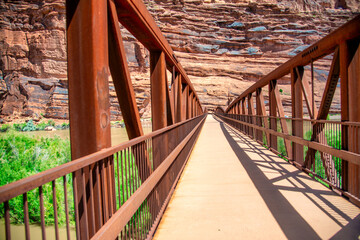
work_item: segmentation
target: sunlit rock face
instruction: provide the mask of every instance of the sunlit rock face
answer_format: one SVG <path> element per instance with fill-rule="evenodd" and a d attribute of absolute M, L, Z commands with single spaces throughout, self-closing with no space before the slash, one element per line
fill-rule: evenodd
<path fill-rule="evenodd" d="M 144 0 L 153 17 L 174 50 L 177 58 L 184 67 L 193 83 L 204 106 L 211 108 L 218 105 L 226 105 L 229 96 L 234 97 L 272 70 L 353 17 L 360 11 L 359 3 L 355 0 L 303 0 L 291 1 L 265 0 L 259 1 L 237 0 L 166 0 L 160 1 Z M 0 1 L 0 68 L 1 72 L 0 97 L 1 117 L 11 119 L 12 116 L 35 116 L 42 115 L 53 118 L 68 118 L 67 97 L 67 66 L 65 25 L 66 17 L 64 0 L 37 1 Z M 130 33 L 122 29 L 123 37 L 132 79 L 140 112 L 143 117 L 150 117 L 149 53 Z M 317 64 L 315 78 L 321 91 L 330 64 L 327 59 Z M 112 119 L 121 119 L 121 113 L 113 86 L 110 82 L 111 111 Z M 284 102 L 286 106 L 288 86 L 284 86 Z M 12 89 L 18 89 L 16 93 L 21 101 L 14 103 L 15 96 Z M 320 102 L 321 92 L 316 95 L 316 100 Z"/>

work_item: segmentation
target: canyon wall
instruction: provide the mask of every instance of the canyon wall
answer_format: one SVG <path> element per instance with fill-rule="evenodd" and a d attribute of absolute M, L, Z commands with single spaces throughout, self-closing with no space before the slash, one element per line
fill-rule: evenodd
<path fill-rule="evenodd" d="M 241 0 L 145 0 L 145 4 L 175 52 L 177 58 L 184 67 L 193 83 L 204 106 L 211 108 L 218 105 L 226 105 L 228 97 L 235 97 L 249 86 L 276 67 L 355 16 L 360 12 L 360 0 L 299 0 L 293 1 L 263 0 L 259 1 Z M 10 121 L 14 118 L 31 117 L 68 118 L 67 100 L 67 83 L 65 21 L 65 11 L 64 0 L 46 0 L 8 1 L 0 0 L 0 113 L 3 121 Z M 150 117 L 150 109 L 149 54 L 145 48 L 135 40 L 133 36 L 124 29 L 122 29 L 132 79 L 137 99 L 138 106 L 143 117 Z M 317 87 L 316 102 L 320 101 L 321 93 L 329 66 L 329 60 L 324 59 L 315 65 L 315 75 Z M 112 120 L 121 119 L 121 113 L 112 83 L 110 84 L 111 108 Z M 283 85 L 283 90 L 285 106 L 288 101 L 289 86 Z"/>

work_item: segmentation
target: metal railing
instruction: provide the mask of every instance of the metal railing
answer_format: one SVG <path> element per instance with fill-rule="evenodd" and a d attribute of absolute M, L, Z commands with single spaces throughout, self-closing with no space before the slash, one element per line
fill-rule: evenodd
<path fill-rule="evenodd" d="M 281 154 L 301 169 L 321 179 L 332 187 L 338 190 L 356 204 L 360 206 L 360 177 L 358 173 L 360 166 L 360 150 L 359 131 L 360 107 L 359 100 L 360 85 L 357 73 L 360 67 L 357 60 L 360 56 L 360 15 L 353 19 L 306 49 L 277 68 L 248 88 L 229 104 L 225 110 L 220 107 L 216 108 L 216 114 L 227 122 L 273 150 Z M 332 54 L 332 60 L 323 92 L 320 106 L 316 106 L 314 98 L 314 62 Z M 326 120 L 339 82 L 340 86 L 341 113 L 339 122 Z M 279 79 L 285 84 L 291 84 L 291 90 L 288 94 L 291 98 L 291 109 L 286 109 L 291 114 L 291 118 L 286 117 L 282 99 L 282 91 L 279 87 Z M 310 119 L 304 119 L 304 108 L 306 108 Z M 305 69 L 309 69 L 311 78 L 306 78 Z"/>
<path fill-rule="evenodd" d="M 132 0 L 101 0 L 79 1 L 66 0 L 70 131 L 72 161 L 30 177 L 0 187 L 0 207 L 4 212 L 6 238 L 11 239 L 11 220 L 19 217 L 18 222 L 24 222 L 25 238 L 30 239 L 30 225 L 37 222 L 41 227 L 42 238 L 46 239 L 48 225 L 54 225 L 55 238 L 59 239 L 59 225 L 65 225 L 68 240 L 75 231 L 76 239 L 114 239 L 118 237 L 125 239 L 138 239 L 151 238 L 159 221 L 200 130 L 206 115 L 193 86 L 170 46 L 142 1 Z M 143 136 L 143 132 L 122 36 L 120 24 L 128 30 L 150 53 L 151 116 L 153 133 Z M 109 79 L 111 74 L 112 80 L 130 141 L 111 148 Z M 22 209 L 17 209 L 13 203 L 23 202 Z M 169 72 L 172 76 L 169 84 L 167 76 Z"/>
<path fill-rule="evenodd" d="M 348 122 L 344 123 L 336 121 L 318 120 L 268 117 L 260 116 L 254 116 L 234 114 L 218 114 L 223 120 L 237 129 L 244 133 L 288 160 L 293 162 L 292 156 L 289 156 L 285 144 L 285 140 L 290 140 L 291 142 L 302 144 L 304 153 L 304 157 L 303 161 L 305 162 L 307 153 L 310 145 L 316 151 L 314 161 L 309 165 L 304 168 L 306 171 L 323 180 L 331 186 L 337 189 L 342 189 L 342 158 L 343 154 L 341 140 L 341 133 L 342 129 L 346 128 L 352 131 L 360 132 L 360 123 L 354 123 Z M 292 130 L 293 122 L 299 122 L 303 127 L 304 136 L 300 137 L 296 137 L 292 135 Z M 285 134 L 282 130 L 279 121 L 284 118 L 289 128 L 289 132 Z M 359 154 L 353 153 L 349 153 L 348 156 L 351 162 L 358 163 Z M 272 118 L 277 126 L 276 131 L 265 127 L 264 121 L 267 121 L 269 127 Z M 275 147 L 270 147 L 269 138 L 275 136 L 277 143 Z M 354 147 L 359 147 L 359 137 L 353 141 Z M 310 140 L 314 130 L 317 139 Z M 295 162 L 293 163 L 302 168 L 304 166 Z"/>
<path fill-rule="evenodd" d="M 4 204 L 6 237 L 11 240 L 11 219 L 13 212 L 22 210 L 12 208 L 12 201 L 23 201 L 25 238 L 30 239 L 30 219 L 34 219 L 34 214 L 40 211 L 40 222 L 43 239 L 46 239 L 45 215 L 52 215 L 54 220 L 53 224 L 56 239 L 59 239 L 59 230 L 58 215 L 66 215 L 65 227 L 67 232 L 66 237 L 70 240 L 70 229 L 74 227 L 70 222 L 75 222 L 76 234 L 77 238 L 94 235 L 91 239 L 115 239 L 118 235 L 122 239 L 140 239 L 151 238 L 169 199 L 204 122 L 206 114 L 202 115 L 137 138 L 120 145 L 105 149 L 21 180 L 0 187 L 0 203 Z M 95 197 L 93 192 L 89 191 L 89 201 L 84 199 L 79 207 L 73 202 L 78 202 L 79 197 L 76 190 L 78 178 L 74 176 L 76 171 L 81 171 L 84 179 L 85 172 L 89 172 L 89 184 L 98 183 L 97 188 L 102 194 Z M 79 215 L 81 211 L 86 215 L 92 215 L 93 222 L 88 224 L 94 228 L 81 228 L 79 224 Z M 29 211 L 29 198 L 34 201 L 38 198 L 39 202 L 37 209 L 33 205 Z M 48 195 L 53 197 L 51 202 L 44 202 L 44 188 Z M 82 188 L 90 188 L 82 182 Z M 103 208 L 110 210 L 101 214 Z M 96 210 L 100 217 L 96 220 Z M 146 165 L 149 161 L 151 169 Z M 58 192 L 64 193 L 62 197 Z M 60 208 L 64 212 L 59 212 Z"/>
<path fill-rule="evenodd" d="M 103 151 L 111 146 L 109 80 L 111 76 L 129 139 L 134 139 L 143 135 L 140 117 L 123 40 L 121 25 L 131 33 L 135 39 L 149 51 L 149 73 L 152 127 L 153 131 L 167 129 L 175 124 L 179 124 L 203 115 L 205 111 L 189 78 L 176 58 L 172 49 L 142 1 L 134 0 L 100 0 L 78 1 L 66 0 L 68 63 L 70 131 L 72 158 L 77 159 L 94 152 Z M 79 215 L 76 219 L 78 239 L 96 238 L 110 234 L 114 239 L 119 233 L 125 238 L 142 238 L 149 234 L 150 229 L 158 215 L 169 187 L 173 185 L 173 169 L 166 172 L 165 182 L 153 185 L 161 175 L 155 173 L 163 169 L 163 162 L 169 163 L 176 158 L 172 150 L 186 144 L 180 141 L 184 136 L 174 128 L 174 133 L 152 138 L 152 143 L 144 143 L 140 146 L 133 147 L 125 153 L 118 154 L 100 169 L 107 174 L 99 178 L 100 170 L 93 169 L 96 165 L 74 172 L 74 191 L 78 195 L 75 203 Z M 106 188 L 110 176 L 117 176 L 116 166 L 124 166 L 124 158 L 130 161 L 128 170 L 119 168 L 119 175 L 127 174 L 131 177 L 131 187 L 126 190 L 129 194 L 118 199 L 113 197 L 122 185 L 120 180 Z M 169 153 L 173 160 L 166 160 Z M 137 165 L 137 171 L 129 167 Z M 114 206 L 124 204 L 117 210 Z M 112 229 L 104 230 L 110 224 Z M 175 161 L 170 168 L 177 166 Z M 143 147 L 150 144 L 151 148 Z M 146 193 L 151 195 L 148 200 Z M 133 173 L 124 173 L 125 170 Z M 115 221 L 116 225 L 111 225 Z"/>

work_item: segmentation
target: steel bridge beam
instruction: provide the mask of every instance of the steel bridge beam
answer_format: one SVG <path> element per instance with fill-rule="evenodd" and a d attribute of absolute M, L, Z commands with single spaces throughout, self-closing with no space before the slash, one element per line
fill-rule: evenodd
<path fill-rule="evenodd" d="M 117 11 L 120 23 L 130 31 L 135 37 L 139 41 L 150 51 L 164 51 L 167 65 L 167 67 L 171 72 L 173 67 L 175 66 L 176 72 L 180 73 L 182 77 L 181 82 L 189 86 L 191 91 L 193 92 L 197 99 L 198 97 L 194 88 L 184 69 L 183 68 L 176 58 L 174 53 L 170 45 L 162 34 L 151 15 L 147 10 L 145 4 L 140 0 L 115 0 L 117 8 Z"/>
<path fill-rule="evenodd" d="M 67 38 L 69 97 L 71 153 L 74 160 L 111 146 L 109 82 L 110 72 L 109 73 L 107 4 L 107 0 L 74 1 L 66 0 L 67 14 Z M 106 170 L 113 164 L 110 158 L 101 164 L 95 164 L 83 171 L 77 171 L 74 175 L 74 194 L 75 201 L 77 234 L 79 239 L 89 239 L 111 215 L 114 210 L 112 194 L 113 190 L 112 186 L 104 184 L 104 180 L 110 178 L 111 172 Z M 102 186 L 103 192 L 99 191 Z"/>

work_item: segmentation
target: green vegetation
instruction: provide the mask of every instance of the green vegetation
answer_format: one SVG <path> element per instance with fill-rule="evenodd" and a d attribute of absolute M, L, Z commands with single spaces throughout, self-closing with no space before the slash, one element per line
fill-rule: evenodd
<path fill-rule="evenodd" d="M 327 179 L 320 152 L 316 150 L 315 157 L 315 162 L 311 169 L 313 171 L 321 178 L 315 177 L 317 180 L 326 186 L 330 186 L 320 179 Z M 341 131 L 327 130 L 325 133 L 326 140 L 328 145 L 337 149 L 341 149 Z M 277 149 L 280 154 L 280 157 L 287 156 L 284 139 L 280 137 L 277 137 Z M 336 172 L 337 176 L 340 182 L 341 187 L 341 167 L 342 169 L 341 159 L 336 157 L 332 156 L 332 161 L 333 159 Z M 304 139 L 310 140 L 312 135 L 312 130 L 308 130 L 304 135 Z M 305 158 L 309 147 L 304 146 L 304 160 Z M 264 133 L 263 135 L 263 140 L 264 146 L 267 146 L 266 138 Z M 281 132 L 281 128 L 278 123 L 278 131 Z M 329 119 L 329 116 L 326 118 Z"/>
<path fill-rule="evenodd" d="M 70 141 L 62 139 L 58 137 L 50 138 L 31 137 L 15 131 L 1 135 L 0 142 L 0 181 L 0 186 L 4 185 L 38 173 L 65 163 L 71 160 L 70 151 Z M 120 154 L 115 154 L 114 159 L 116 202 L 118 209 L 132 195 L 141 184 L 141 181 L 134 157 L 130 151 L 124 151 Z M 52 182 L 43 185 L 45 221 L 46 226 L 54 224 L 54 218 L 52 188 Z M 27 193 L 29 208 L 29 217 L 30 223 L 40 223 L 40 212 L 39 189 L 37 188 Z M 60 178 L 55 181 L 58 218 L 60 226 L 66 223 L 64 196 L 63 178 Z M 9 201 L 10 213 L 10 221 L 13 223 L 24 223 L 23 200 L 23 196 L 21 195 Z M 143 214 L 145 222 L 141 223 L 133 217 L 127 227 L 128 231 L 130 225 L 142 232 L 150 219 L 150 213 L 146 200 L 139 209 L 136 214 Z M 70 224 L 75 225 L 74 213 L 72 175 L 66 175 L 67 193 L 69 208 Z M 0 218 L 4 218 L 4 204 L 0 204 Z M 147 151 L 151 154 L 151 148 Z"/>
<path fill-rule="evenodd" d="M 3 135 L 0 139 L 0 186 L 4 185 L 52 168 L 70 161 L 70 144 L 69 140 L 63 140 L 58 137 L 50 138 L 44 138 L 30 137 L 19 133 L 14 132 Z M 39 189 L 34 189 L 28 193 L 29 213 L 29 219 L 31 223 L 40 223 L 39 196 Z M 52 204 L 53 200 L 52 196 L 51 183 L 43 185 L 45 216 L 45 224 L 52 224 L 54 220 Z M 22 195 L 9 201 L 11 222 L 16 223 L 23 223 L 23 204 Z M 58 216 L 60 225 L 65 223 L 64 198 L 63 180 L 59 178 L 56 182 L 56 196 L 58 204 Z M 72 203 L 72 182 L 72 178 L 68 176 L 67 181 L 69 203 Z M 0 204 L 0 217 L 3 217 L 4 211 L 4 205 Z M 70 204 L 70 215 L 74 216 L 72 204 Z M 29 123 L 28 127 L 32 127 Z"/>
<path fill-rule="evenodd" d="M 115 154 L 114 157 L 115 179 L 120 179 L 115 181 L 115 189 L 117 197 L 116 200 L 117 209 L 124 204 L 127 200 L 141 185 L 141 180 L 138 169 L 136 165 L 135 158 L 130 151 L 124 151 L 119 154 Z M 128 233 L 130 230 L 130 226 L 134 227 L 138 231 L 143 231 L 145 234 L 145 228 L 148 224 L 151 218 L 150 210 L 146 200 L 145 200 L 134 215 L 138 216 L 140 215 L 144 216 L 144 221 L 142 224 L 138 219 L 132 218 L 129 222 L 125 228 Z M 119 169 L 119 176 L 117 171 L 116 169 Z"/>
<path fill-rule="evenodd" d="M 119 120 L 121 121 L 112 121 L 111 124 L 112 127 L 125 127 L 125 125 L 124 120 Z"/>
<path fill-rule="evenodd" d="M 339 131 L 327 130 L 326 132 L 325 130 L 325 135 L 327 142 L 328 145 L 337 149 L 341 149 L 341 131 Z M 316 151 L 315 156 L 315 162 L 311 169 L 313 171 L 319 176 L 324 179 L 326 179 L 327 178 L 323 164 L 320 153 L 319 151 Z M 336 157 L 332 156 L 332 160 L 334 161 L 334 164 L 336 171 L 337 176 L 340 181 L 340 187 L 341 185 L 341 159 Z M 312 130 L 310 130 L 306 132 L 304 137 L 306 140 L 310 140 L 312 135 Z M 305 159 L 308 149 L 308 147 L 304 146 L 304 157 Z M 328 184 L 326 184 L 318 179 L 321 182 L 325 185 L 328 186 Z"/>
<path fill-rule="evenodd" d="M 36 131 L 37 129 L 36 125 L 33 123 L 33 120 L 29 120 L 24 127 L 23 129 L 22 127 L 22 131 Z"/>
<path fill-rule="evenodd" d="M 9 130 L 13 129 L 13 130 L 21 132 L 22 131 L 31 131 L 44 130 L 49 126 L 59 130 L 62 129 L 68 129 L 69 127 L 69 123 L 63 123 L 60 125 L 56 125 L 54 121 L 53 120 L 43 121 L 37 124 L 36 125 L 32 119 L 28 121 L 23 123 L 14 123 L 12 126 L 8 124 L 5 124 L 1 125 L 0 130 L 0 132 L 6 132 Z"/>
<path fill-rule="evenodd" d="M 47 121 L 49 122 L 40 122 L 37 126 L 37 130 L 45 130 L 46 127 L 50 126 L 55 127 L 55 122 L 52 120 Z"/>
<path fill-rule="evenodd" d="M 277 141 L 278 151 L 281 155 L 286 156 L 287 156 L 287 152 L 286 151 L 284 139 L 280 137 L 277 137 Z"/>
<path fill-rule="evenodd" d="M 3 124 L 2 126 L 1 124 L 0 131 L 1 132 L 5 132 L 9 130 L 10 129 L 10 125 L 8 124 Z"/>

